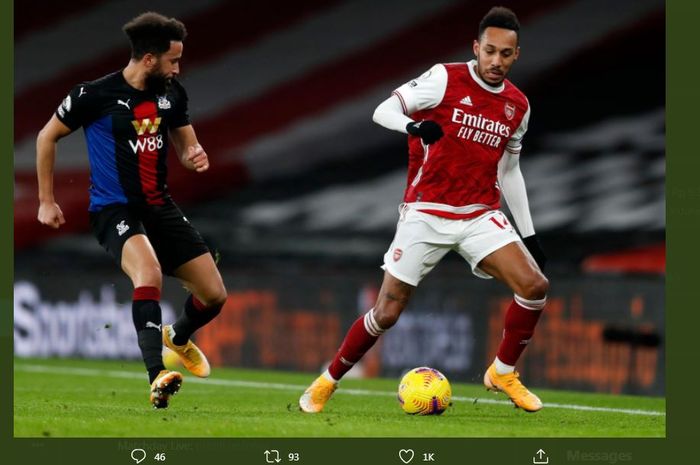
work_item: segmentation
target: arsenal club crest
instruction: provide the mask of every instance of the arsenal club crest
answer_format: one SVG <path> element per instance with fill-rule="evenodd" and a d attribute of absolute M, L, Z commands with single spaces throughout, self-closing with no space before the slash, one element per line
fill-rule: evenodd
<path fill-rule="evenodd" d="M 400 259 L 402 255 L 402 251 L 400 248 L 396 248 L 394 251 L 393 256 L 393 260 L 396 262 Z"/>
<path fill-rule="evenodd" d="M 512 120 L 514 118 L 516 109 L 514 105 L 510 102 L 506 102 L 505 105 L 504 112 L 505 110 L 505 115 L 508 120 Z"/>

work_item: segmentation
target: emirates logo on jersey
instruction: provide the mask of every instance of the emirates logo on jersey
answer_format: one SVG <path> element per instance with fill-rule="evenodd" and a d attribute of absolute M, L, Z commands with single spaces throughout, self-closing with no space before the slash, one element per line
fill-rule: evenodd
<path fill-rule="evenodd" d="M 504 109 L 505 115 L 508 120 L 512 120 L 514 118 L 515 114 L 515 109 L 516 111 L 515 105 L 509 102 L 506 102 L 505 105 Z"/>
<path fill-rule="evenodd" d="M 456 136 L 457 138 L 475 142 L 494 148 L 500 148 L 504 137 L 510 137 L 511 127 L 503 123 L 499 120 L 493 120 L 479 113 L 478 115 L 468 112 L 461 108 L 453 108 L 452 122 L 461 125 L 457 131 Z M 506 104 L 506 112 L 509 108 Z M 513 114 L 515 110 L 513 106 Z"/>
<path fill-rule="evenodd" d="M 403 253 L 401 249 L 400 248 L 396 248 L 395 250 L 394 248 L 393 259 L 396 263 L 401 258 Z"/>

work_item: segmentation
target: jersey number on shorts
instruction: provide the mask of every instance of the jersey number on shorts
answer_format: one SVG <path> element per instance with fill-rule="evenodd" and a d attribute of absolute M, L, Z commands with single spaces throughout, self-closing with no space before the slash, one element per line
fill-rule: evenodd
<path fill-rule="evenodd" d="M 502 223 L 500 222 L 494 217 L 489 218 L 490 221 L 492 222 L 501 229 L 506 229 L 505 226 L 509 224 L 507 220 L 504 216 L 501 216 Z"/>

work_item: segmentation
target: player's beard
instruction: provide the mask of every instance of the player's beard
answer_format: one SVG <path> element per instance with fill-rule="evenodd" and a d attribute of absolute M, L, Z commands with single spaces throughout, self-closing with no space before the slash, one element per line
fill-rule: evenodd
<path fill-rule="evenodd" d="M 495 88 L 500 86 L 503 82 L 505 79 L 505 75 L 502 73 L 496 73 L 493 71 L 485 68 L 484 72 L 481 77 L 484 82 L 488 85 Z M 494 75 L 498 76 L 495 81 L 486 79 L 486 75 L 490 72 L 495 74 Z"/>
<path fill-rule="evenodd" d="M 502 84 L 506 77 L 506 73 L 502 71 L 500 75 L 499 74 L 500 79 L 495 82 L 488 81 L 486 78 L 486 74 L 490 69 L 487 67 L 482 68 L 481 62 L 477 59 L 476 69 L 477 73 L 483 82 L 492 87 L 497 88 Z"/>
<path fill-rule="evenodd" d="M 148 90 L 153 92 L 157 95 L 165 95 L 170 87 L 172 79 L 167 77 L 161 71 L 159 67 L 147 75 L 145 81 L 146 87 Z"/>

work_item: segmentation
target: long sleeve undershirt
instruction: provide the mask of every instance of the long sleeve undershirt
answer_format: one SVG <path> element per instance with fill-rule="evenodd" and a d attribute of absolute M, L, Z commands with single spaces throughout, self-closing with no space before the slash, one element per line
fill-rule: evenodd
<path fill-rule="evenodd" d="M 414 121 L 403 113 L 403 108 L 397 95 L 393 95 L 381 103 L 375 110 L 373 116 L 373 121 L 378 124 L 388 129 L 404 133 L 407 133 L 406 125 Z"/>

